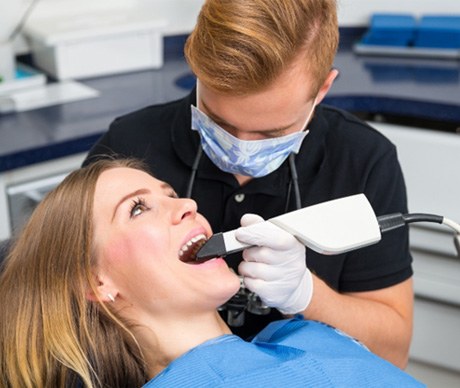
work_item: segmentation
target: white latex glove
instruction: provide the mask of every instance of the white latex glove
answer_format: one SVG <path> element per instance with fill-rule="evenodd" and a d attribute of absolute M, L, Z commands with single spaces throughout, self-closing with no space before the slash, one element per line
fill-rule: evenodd
<path fill-rule="evenodd" d="M 247 214 L 242 217 L 241 222 L 242 227 L 236 230 L 235 237 L 241 242 L 256 246 L 243 250 L 243 260 L 239 266 L 239 273 L 243 276 L 245 287 L 257 294 L 267 306 L 274 307 L 284 314 L 294 314 L 305 310 L 311 300 L 313 292 L 313 283 L 311 273 L 306 266 L 305 257 L 305 247 L 293 236 L 270 222 L 263 223 L 263 218 L 254 214 Z"/>

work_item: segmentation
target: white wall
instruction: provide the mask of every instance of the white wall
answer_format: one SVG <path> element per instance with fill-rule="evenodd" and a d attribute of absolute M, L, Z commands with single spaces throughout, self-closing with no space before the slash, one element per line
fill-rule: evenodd
<path fill-rule="evenodd" d="M 54 16 L 61 17 L 108 10 L 142 8 L 146 8 L 154 14 L 171 18 L 175 25 L 171 26 L 172 30 L 184 31 L 192 26 L 200 7 L 204 0 L 78 0 L 40 0 L 31 16 L 31 20 L 38 18 Z M 375 12 L 405 12 L 417 15 L 428 13 L 439 13 L 460 14 L 460 0 L 373 0 L 338 0 L 339 20 L 341 26 L 362 26 L 367 24 L 371 14 Z M 10 13 L 9 10 L 16 8 L 19 2 L 24 6 L 30 4 L 31 0 L 0 0 L 0 4 L 2 11 L 1 19 Z M 1 21 L 0 28 L 6 28 L 4 24 L 11 24 Z"/>
<path fill-rule="evenodd" d="M 90 14 L 102 14 L 106 12 L 141 9 L 144 12 L 151 12 L 153 18 L 168 16 L 167 17 L 179 24 L 185 21 L 192 21 L 192 24 L 187 23 L 187 27 L 193 26 L 197 14 L 204 0 L 81 0 L 77 1 L 73 0 L 40 0 L 38 4 L 34 9 L 29 19 L 32 22 L 37 19 L 50 18 L 60 18 L 64 19 L 68 17 L 73 18 L 79 17 Z M 32 0 L 0 0 L 0 4 L 13 1 L 17 5 L 19 2 L 24 10 L 30 4 Z"/>
<path fill-rule="evenodd" d="M 137 9 L 144 14 L 148 13 L 154 18 L 166 18 L 171 21 L 171 32 L 189 32 L 193 27 L 198 13 L 204 0 L 81 0 L 77 1 L 73 0 L 40 0 L 39 4 L 34 10 L 30 18 L 31 22 L 38 19 L 45 18 L 62 18 L 69 17 L 74 18 L 92 14 L 103 16 L 104 13 L 121 10 L 131 11 Z M 31 0 L 18 0 L 29 4 Z M 19 1 L 17 0 L 0 0 L 0 2 L 5 1 Z"/>
<path fill-rule="evenodd" d="M 162 30 L 165 35 L 185 34 L 190 32 L 194 27 L 198 13 L 204 0 L 77 0 L 40 0 L 34 8 L 28 19 L 28 23 L 33 23 L 39 20 L 45 20 L 50 24 L 58 22 L 65 23 L 67 18 L 74 26 L 77 20 L 83 23 L 89 19 L 100 19 L 101 23 L 120 10 L 122 15 L 132 15 L 137 12 L 144 17 L 149 16 L 156 20 L 168 20 L 168 25 Z M 0 0 L 0 7 L 8 12 L 0 12 L 0 38 L 8 36 L 16 23 L 11 20 L 18 20 L 33 0 Z M 15 52 L 24 53 L 30 49 L 24 39 L 20 37 L 15 42 Z"/>
<path fill-rule="evenodd" d="M 68 17 L 73 20 L 82 15 L 103 15 L 107 12 L 119 10 L 127 10 L 140 9 L 142 13 L 148 12 L 155 18 L 166 18 L 170 23 L 165 31 L 166 34 L 179 34 L 189 32 L 193 27 L 200 8 L 205 0 L 72 0 L 40 0 L 30 17 L 30 21 L 45 18 L 53 18 L 60 20 Z M 371 13 L 380 12 L 387 12 L 398 13 L 403 12 L 418 15 L 429 13 L 460 14 L 460 0 L 337 0 L 340 26 L 367 26 Z M 18 3 L 23 10 L 33 0 L 0 0 L 0 37 L 7 35 L 7 31 L 12 28 L 12 15 L 18 13 Z M 17 52 L 26 51 L 27 49 L 23 42 L 16 42 Z"/>
<path fill-rule="evenodd" d="M 347 26 L 364 25 L 367 23 L 369 15 L 375 12 L 407 12 L 416 15 L 427 13 L 455 13 L 460 14 L 460 0 L 425 0 L 337 0 L 339 8 L 339 20 L 341 25 Z M 90 12 L 94 10 L 109 9 L 124 7 L 137 7 L 141 5 L 154 9 L 160 13 L 165 12 L 169 14 L 176 13 L 179 21 L 188 15 L 191 9 L 198 9 L 205 0 L 81 0 L 77 1 L 73 0 L 41 0 L 33 14 L 40 15 L 65 14 L 83 12 Z M 0 4 L 5 3 L 5 5 L 2 9 L 8 8 L 12 2 L 20 2 L 27 3 L 32 0 L 0 0 Z"/>

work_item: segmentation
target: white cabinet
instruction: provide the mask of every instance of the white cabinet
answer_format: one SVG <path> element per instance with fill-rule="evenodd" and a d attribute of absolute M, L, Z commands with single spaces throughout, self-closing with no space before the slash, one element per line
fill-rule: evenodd
<path fill-rule="evenodd" d="M 435 224 L 418 224 L 411 226 L 410 243 L 414 261 L 414 286 L 416 298 L 415 303 L 414 334 L 410 353 L 411 359 L 454 370 L 460 372 L 460 261 L 453 242 L 453 232 L 447 227 Z M 438 214 L 460 223 L 460 135 L 425 129 L 403 127 L 379 123 L 370 123 L 384 134 L 397 146 L 399 158 L 406 181 L 410 212 Z"/>

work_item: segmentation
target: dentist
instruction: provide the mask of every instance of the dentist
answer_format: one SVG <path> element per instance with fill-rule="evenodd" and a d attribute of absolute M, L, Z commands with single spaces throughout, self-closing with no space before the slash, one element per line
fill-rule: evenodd
<path fill-rule="evenodd" d="M 90 152 L 84 164 L 109 156 L 142 158 L 157 178 L 169 182 L 180 196 L 193 198 L 215 232 L 231 230 L 243 225 L 238 236 L 239 240 L 260 246 L 228 258 L 229 264 L 243 276 L 245 285 L 275 310 L 264 317 L 247 313 L 244 327 L 231 329 L 243 338 L 251 337 L 269 322 L 285 315 L 300 313 L 306 318 L 321 321 L 336 327 L 361 341 L 374 352 L 402 368 L 406 366 L 412 331 L 413 307 L 412 271 L 407 228 L 399 229 L 375 245 L 345 254 L 325 256 L 309 250 L 277 229 L 259 225 L 259 221 L 299 208 L 358 193 L 366 194 L 376 214 L 407 213 L 405 185 L 395 146 L 377 131 L 347 112 L 321 104 L 338 74 L 333 65 L 339 37 L 335 0 L 240 0 L 234 1 L 206 0 L 185 47 L 185 56 L 197 80 L 197 87 L 181 100 L 144 108 L 116 119 Z"/>

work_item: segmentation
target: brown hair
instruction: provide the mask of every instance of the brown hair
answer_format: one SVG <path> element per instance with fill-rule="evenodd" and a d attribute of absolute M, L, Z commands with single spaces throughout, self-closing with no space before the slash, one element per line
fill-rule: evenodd
<path fill-rule="evenodd" d="M 271 84 L 299 55 L 304 59 L 306 71 L 310 71 L 316 81 L 313 88 L 316 93 L 324 82 L 332 66 L 338 44 L 338 26 L 335 0 L 207 0 L 203 6 L 199 15 L 196 27 L 187 40 L 185 48 L 185 56 L 189 65 L 199 80 L 209 87 L 220 92 L 231 94 L 244 94 L 259 91 Z"/>
<path fill-rule="evenodd" d="M 93 227 L 93 200 L 97 179 L 103 171 L 118 167 L 129 167 L 145 170 L 139 162 L 131 160 L 102 160 L 73 172 L 39 204 L 16 242 L 7 259 L 0 280 L 0 386 L 11 387 L 63 387 L 76 386 L 79 380 L 85 387 L 130 387 L 143 385 L 148 378 L 140 350 L 126 322 L 124 323 L 102 302 L 91 302 L 85 297 L 89 289 L 97 295 L 94 280 L 95 259 L 92 253 Z"/>

